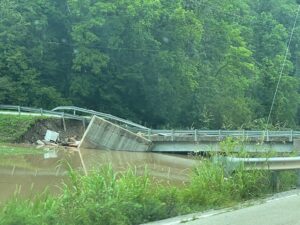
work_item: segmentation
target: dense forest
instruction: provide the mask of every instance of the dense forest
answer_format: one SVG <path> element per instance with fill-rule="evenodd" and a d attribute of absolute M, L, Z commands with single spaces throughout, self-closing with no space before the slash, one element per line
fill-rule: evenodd
<path fill-rule="evenodd" d="M 266 123 L 298 7 L 295 0 L 124 0 L 0 0 L 0 103 L 48 108 L 60 105 L 74 105 L 101 111 L 142 123 L 150 127 L 174 127 L 208 129 L 252 129 L 261 127 Z M 275 127 L 288 127 L 293 128 L 300 125 L 300 81 L 300 21 L 298 21 L 288 54 L 287 63 L 282 76 L 271 117 L 271 124 Z"/>

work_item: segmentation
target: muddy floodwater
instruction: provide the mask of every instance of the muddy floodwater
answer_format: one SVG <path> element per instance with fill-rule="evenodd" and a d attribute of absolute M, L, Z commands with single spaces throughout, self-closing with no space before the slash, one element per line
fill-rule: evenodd
<path fill-rule="evenodd" d="M 30 197 L 42 192 L 47 188 L 51 193 L 59 193 L 62 183 L 68 181 L 68 164 L 74 169 L 84 173 L 88 173 L 92 170 L 100 168 L 107 165 L 111 165 L 115 171 L 123 171 L 129 168 L 135 168 L 138 174 L 143 174 L 146 168 L 149 175 L 159 182 L 166 183 L 170 183 L 174 185 L 180 185 L 188 181 L 191 170 L 199 161 L 191 157 L 184 155 L 174 155 L 154 153 L 109 151 L 82 149 L 80 151 L 76 149 L 48 149 L 40 151 L 40 154 L 8 154 L 0 155 L 0 202 L 4 202 L 17 193 L 24 197 Z"/>

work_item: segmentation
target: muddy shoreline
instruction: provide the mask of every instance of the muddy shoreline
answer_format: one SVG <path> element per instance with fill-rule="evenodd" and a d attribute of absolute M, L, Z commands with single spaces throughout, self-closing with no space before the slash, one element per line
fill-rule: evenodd
<path fill-rule="evenodd" d="M 43 140 L 47 130 L 51 130 L 59 133 L 59 139 L 62 141 L 72 137 L 76 137 L 77 141 L 81 139 L 85 131 L 86 126 L 83 125 L 82 121 L 73 120 L 67 119 L 65 119 L 65 124 L 66 130 L 64 130 L 63 120 L 62 119 L 54 118 L 48 118 L 44 119 L 40 119 L 24 133 L 17 142 L 18 143 L 32 144 L 36 144 L 37 140 Z"/>

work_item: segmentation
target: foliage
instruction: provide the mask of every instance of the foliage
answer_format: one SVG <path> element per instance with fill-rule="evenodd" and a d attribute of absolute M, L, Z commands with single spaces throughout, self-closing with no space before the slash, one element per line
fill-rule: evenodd
<path fill-rule="evenodd" d="M 0 115 L 0 142 L 5 142 L 10 143 L 17 142 L 28 129 L 32 126 L 39 120 L 41 119 L 40 117 L 30 116 L 24 116 L 4 115 Z"/>
<path fill-rule="evenodd" d="M 174 206 L 179 207 L 177 201 L 177 192 L 173 189 L 160 191 L 161 187 L 151 184 L 147 175 L 143 176 L 137 176 L 133 169 L 121 174 L 117 174 L 113 172 L 111 168 L 105 168 L 100 171 L 94 172 L 87 176 L 82 176 L 72 171 L 70 172 L 70 176 L 72 184 L 64 186 L 62 196 L 56 197 L 46 194 L 37 197 L 33 200 L 21 200 L 17 197 L 11 201 L 2 208 L 0 219 L 1 224 L 99 224 L 103 224 L 107 225 L 111 224 L 138 224 L 178 214 L 178 212 Z"/>
<path fill-rule="evenodd" d="M 237 169 L 233 174 L 229 175 L 221 163 L 212 163 L 204 159 L 200 166 L 196 168 L 190 184 L 187 189 L 183 194 L 183 198 L 192 206 L 204 209 L 218 207 L 230 206 L 230 205 L 249 199 L 260 197 L 269 192 L 270 186 L 268 172 L 256 170 L 250 172 L 246 171 L 241 168 Z"/>
<path fill-rule="evenodd" d="M 147 124 L 153 127 L 191 127 L 213 129 L 228 129 L 239 128 L 250 129 L 256 126 L 257 121 L 263 121 L 267 119 L 285 54 L 288 39 L 297 8 L 296 2 L 291 0 L 238 0 L 234 1 L 200 0 L 143 0 L 100 0 L 96 1 L 88 0 L 1 0 L 0 5 L 1 20 L 0 25 L 0 102 L 4 104 L 16 104 L 49 108 L 59 105 L 76 105 L 105 112 Z M 300 31 L 298 22 L 288 54 L 287 61 L 271 117 L 271 125 L 292 128 L 299 125 L 299 62 L 300 50 L 298 42 Z"/>
<path fill-rule="evenodd" d="M 121 173 L 115 173 L 109 166 L 96 171 L 91 172 L 88 176 L 84 176 L 74 171 L 70 171 L 70 180 L 69 185 L 65 184 L 62 189 L 62 194 L 58 196 L 53 196 L 47 192 L 36 196 L 30 200 L 26 200 L 22 199 L 17 196 L 2 207 L 0 211 L 0 223 L 4 225 L 23 224 L 100 224 L 110 225 L 117 224 L 139 224 L 174 216 L 185 213 L 208 209 L 231 206 L 243 201 L 264 196 L 273 190 L 270 182 L 271 178 L 270 173 L 261 171 L 245 171 L 241 168 L 229 176 L 225 172 L 224 168 L 222 164 L 217 164 L 207 160 L 203 160 L 201 164 L 195 169 L 191 178 L 191 182 L 179 188 L 166 186 L 156 183 L 148 177 L 146 170 L 144 176 L 138 176 L 134 169 Z M 283 174 L 281 178 L 280 190 L 284 190 L 290 188 L 291 176 L 287 179 L 287 174 Z"/>

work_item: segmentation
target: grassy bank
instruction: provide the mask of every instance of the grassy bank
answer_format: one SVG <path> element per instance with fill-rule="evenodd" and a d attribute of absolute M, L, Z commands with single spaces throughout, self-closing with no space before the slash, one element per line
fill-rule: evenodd
<path fill-rule="evenodd" d="M 194 171 L 191 177 L 191 182 L 180 188 L 161 185 L 150 179 L 146 171 L 144 176 L 137 176 L 134 170 L 130 170 L 125 173 L 114 173 L 111 168 L 107 168 L 91 173 L 87 177 L 70 171 L 71 185 L 65 185 L 63 189 L 63 194 L 57 197 L 48 194 L 44 194 L 32 200 L 21 200 L 17 197 L 5 205 L 0 211 L 0 224 L 11 225 L 16 224 L 20 225 L 55 224 L 84 224 L 88 225 L 92 224 L 115 225 L 139 224 L 183 214 L 207 209 L 231 206 L 243 201 L 250 199 L 262 197 L 273 192 L 272 182 L 272 177 L 270 171 L 255 171 L 247 172 L 241 169 L 237 170 L 233 175 L 227 176 L 221 164 L 214 164 L 205 159 Z M 286 176 L 281 176 L 280 190 L 288 189 L 293 184 L 293 179 L 286 179 Z"/>
<path fill-rule="evenodd" d="M 28 116 L 7 115 L 0 115 L 0 143 L 11 143 L 18 142 L 21 138 L 28 130 L 30 127 L 34 125 L 37 121 L 41 119 L 40 117 Z"/>

